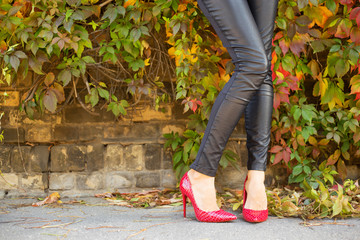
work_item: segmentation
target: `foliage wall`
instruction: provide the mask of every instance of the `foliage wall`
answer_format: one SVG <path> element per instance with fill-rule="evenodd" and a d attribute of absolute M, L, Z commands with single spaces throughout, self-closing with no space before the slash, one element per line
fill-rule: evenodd
<path fill-rule="evenodd" d="M 184 134 L 174 133 L 166 134 L 167 144 L 174 152 L 174 168 L 179 176 L 188 169 L 188 165 L 194 160 L 214 100 L 221 89 L 228 80 L 233 69 L 229 54 L 216 36 L 214 31 L 193 0 L 156 0 L 152 1 L 126 0 L 52 0 L 2 0 L 0 7 L 0 61 L 2 72 L 1 81 L 13 87 L 18 83 L 16 79 L 26 80 L 29 73 L 34 72 L 34 80 L 22 97 L 21 107 L 31 118 L 36 111 L 56 113 L 74 99 L 92 114 L 105 107 L 119 117 L 126 114 L 126 109 L 140 103 L 144 99 L 151 99 L 155 108 L 160 110 L 161 103 L 181 102 L 185 112 L 190 112 L 188 127 Z M 316 189 L 320 183 L 332 183 L 337 172 L 341 178 L 346 178 L 346 163 L 356 163 L 360 157 L 360 59 L 360 0 L 280 0 L 273 43 L 272 66 L 275 95 L 272 128 L 271 164 L 283 164 L 288 170 L 290 183 L 304 183 L 304 179 Z M 220 164 L 224 167 L 233 162 L 237 157 L 227 149 Z"/>

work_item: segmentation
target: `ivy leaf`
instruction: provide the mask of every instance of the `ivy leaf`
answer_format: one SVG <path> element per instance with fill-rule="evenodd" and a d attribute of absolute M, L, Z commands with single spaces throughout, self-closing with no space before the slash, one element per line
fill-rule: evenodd
<path fill-rule="evenodd" d="M 10 57 L 10 64 L 14 69 L 17 73 L 18 69 L 18 68 L 20 64 L 20 61 L 18 57 L 14 55 L 13 55 L 11 56 Z"/>
<path fill-rule="evenodd" d="M 38 74 L 43 75 L 44 73 L 42 71 L 41 66 L 42 66 L 34 56 L 32 56 L 29 60 L 29 65 L 34 72 Z"/>
<path fill-rule="evenodd" d="M 50 72 L 46 75 L 44 82 L 44 83 L 48 88 L 54 81 L 55 77 L 54 73 Z"/>
<path fill-rule="evenodd" d="M 353 26 L 350 32 L 350 38 L 353 43 L 354 41 L 354 43 L 359 45 L 360 43 L 360 31 L 359 27 L 354 26 L 354 28 Z"/>
<path fill-rule="evenodd" d="M 360 7 L 355 7 L 357 8 L 353 8 L 350 13 L 349 18 L 351 20 L 356 20 L 356 22 L 359 28 L 360 26 Z"/>
<path fill-rule="evenodd" d="M 304 8 L 308 5 L 309 1 L 310 0 L 297 0 L 297 4 L 300 10 Z"/>
<path fill-rule="evenodd" d="M 43 103 L 46 109 L 47 109 L 51 112 L 54 113 L 56 109 L 57 105 L 57 98 L 55 93 L 54 92 L 52 88 L 51 88 L 47 90 L 43 98 Z"/>
<path fill-rule="evenodd" d="M 96 88 L 91 88 L 90 92 L 91 92 L 89 100 L 89 101 L 91 104 L 93 108 L 99 101 L 99 97 L 98 92 Z"/>
<path fill-rule="evenodd" d="M 109 92 L 105 89 L 101 88 L 97 88 L 98 91 L 100 96 L 103 98 L 104 98 L 109 101 L 109 96 L 110 98 Z"/>
<path fill-rule="evenodd" d="M 71 80 L 72 78 L 71 71 L 67 69 L 65 69 L 61 71 L 58 76 L 58 79 L 63 82 L 63 86 L 65 87 Z"/>
<path fill-rule="evenodd" d="M 58 103 L 63 103 L 61 102 L 65 101 L 65 95 L 63 86 L 56 82 L 55 81 L 53 90 L 57 98 Z"/>
<path fill-rule="evenodd" d="M 133 29 L 132 29 L 130 33 L 130 37 L 134 42 L 138 41 L 141 36 L 141 30 L 136 28 L 135 28 Z"/>

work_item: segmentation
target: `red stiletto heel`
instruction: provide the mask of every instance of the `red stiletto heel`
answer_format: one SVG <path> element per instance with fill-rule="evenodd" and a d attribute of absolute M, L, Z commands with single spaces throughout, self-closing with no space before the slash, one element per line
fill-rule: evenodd
<path fill-rule="evenodd" d="M 264 210 L 255 210 L 247 209 L 244 207 L 246 202 L 247 195 L 245 187 L 246 182 L 248 178 L 246 177 L 244 184 L 244 188 L 243 193 L 244 197 L 243 198 L 243 212 L 242 212 L 244 220 L 248 221 L 249 222 L 262 222 L 268 219 L 268 209 Z"/>
<path fill-rule="evenodd" d="M 184 194 L 182 194 L 183 200 L 183 213 L 185 219 L 186 217 L 186 204 L 187 196 Z"/>
<path fill-rule="evenodd" d="M 235 220 L 238 218 L 236 216 L 223 210 L 211 211 L 204 211 L 198 208 L 196 202 L 194 198 L 190 181 L 186 172 L 180 182 L 180 190 L 182 193 L 183 197 L 184 217 L 186 217 L 186 198 L 188 197 L 192 203 L 197 220 L 203 222 L 223 222 Z"/>

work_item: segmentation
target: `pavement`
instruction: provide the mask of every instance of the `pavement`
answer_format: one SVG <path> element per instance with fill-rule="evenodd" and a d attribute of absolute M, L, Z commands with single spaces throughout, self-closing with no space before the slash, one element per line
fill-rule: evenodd
<path fill-rule="evenodd" d="M 119 240 L 126 239 L 136 240 L 141 239 L 161 239 L 188 240 L 249 239 L 253 240 L 260 239 L 313 239 L 360 240 L 360 218 L 330 220 L 332 219 L 305 221 L 299 218 L 284 218 L 270 217 L 266 222 L 254 224 L 243 220 L 240 212 L 233 212 L 238 215 L 238 219 L 232 222 L 222 223 L 205 223 L 196 221 L 192 206 L 187 204 L 187 218 L 183 217 L 182 206 L 170 206 L 141 209 L 112 205 L 106 200 L 94 197 L 76 198 L 82 203 L 65 204 L 73 199 L 62 199 L 64 204 L 50 204 L 39 207 L 32 207 L 31 203 L 38 201 L 34 198 L 0 199 L 0 240 L 63 239 L 78 239 L 82 240 L 93 239 L 115 239 Z"/>

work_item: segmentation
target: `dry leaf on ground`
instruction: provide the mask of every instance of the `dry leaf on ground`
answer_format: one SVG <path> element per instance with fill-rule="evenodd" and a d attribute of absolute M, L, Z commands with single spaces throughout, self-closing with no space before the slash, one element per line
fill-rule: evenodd
<path fill-rule="evenodd" d="M 58 192 L 55 192 L 53 193 L 48 196 L 42 201 L 37 202 L 32 204 L 32 206 L 36 207 L 41 206 L 45 204 L 48 204 L 57 202 L 60 198 L 60 196 Z"/>

